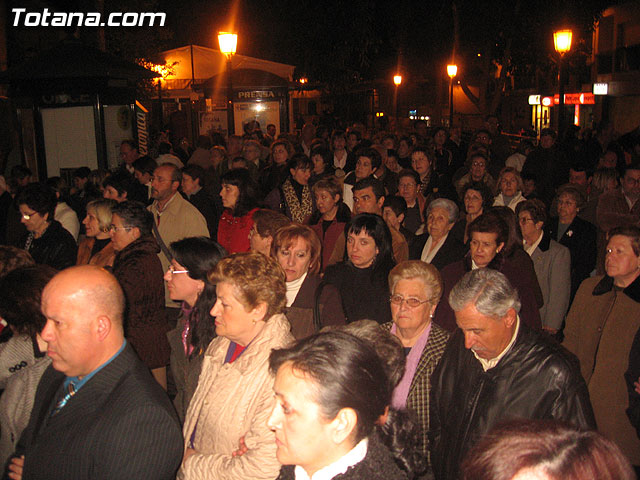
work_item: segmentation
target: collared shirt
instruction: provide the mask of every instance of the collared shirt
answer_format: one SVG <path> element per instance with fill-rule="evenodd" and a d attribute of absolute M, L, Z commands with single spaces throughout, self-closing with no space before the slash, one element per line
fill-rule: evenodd
<path fill-rule="evenodd" d="M 530 245 L 523 241 L 525 249 L 526 252 L 531 256 L 538 246 L 541 241 L 543 236 L 543 232 L 541 232 L 539 237 L 534 243 Z"/>
<path fill-rule="evenodd" d="M 160 220 L 160 218 L 163 212 L 167 210 L 167 208 L 169 205 L 179 193 L 176 191 L 172 196 L 165 204 L 162 210 L 160 210 L 158 205 L 158 201 L 156 200 L 151 204 L 150 208 L 151 212 L 155 214 L 156 218 L 156 222 L 159 226 Z"/>
<path fill-rule="evenodd" d="M 66 377 L 64 383 L 64 387 L 65 391 L 70 383 L 73 382 L 76 393 L 81 388 L 96 374 L 102 369 L 114 360 L 124 349 L 127 343 L 126 339 L 123 339 L 123 343 L 117 352 L 104 363 L 81 379 L 77 377 Z"/>
<path fill-rule="evenodd" d="M 495 367 L 498 363 L 506 354 L 512 347 L 515 342 L 519 330 L 520 322 L 519 315 L 516 318 L 516 328 L 515 328 L 511 339 L 509 343 L 503 351 L 496 357 L 492 359 L 487 360 L 480 357 L 472 349 L 472 352 L 476 359 L 480 362 L 482 367 L 485 372 L 490 369 Z"/>
<path fill-rule="evenodd" d="M 430 263 L 438 252 L 448 237 L 447 233 L 431 250 L 433 243 L 433 237 L 429 236 L 422 251 L 421 260 L 426 263 Z"/>
<path fill-rule="evenodd" d="M 294 470 L 296 480 L 330 480 L 336 476 L 345 473 L 348 468 L 359 463 L 365 458 L 368 447 L 368 439 L 364 438 L 351 450 L 345 455 L 331 464 L 324 467 L 317 471 L 310 477 L 302 467 L 296 466 Z"/>
<path fill-rule="evenodd" d="M 628 205 L 630 210 L 632 210 L 634 206 L 637 201 L 637 199 L 635 200 L 631 200 L 623 191 L 623 195 Z"/>

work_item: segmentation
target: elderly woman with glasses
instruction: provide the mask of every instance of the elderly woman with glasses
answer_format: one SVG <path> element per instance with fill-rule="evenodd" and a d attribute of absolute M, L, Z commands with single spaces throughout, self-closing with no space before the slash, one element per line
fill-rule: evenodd
<path fill-rule="evenodd" d="M 421 431 L 420 450 L 428 462 L 429 458 L 428 448 L 429 416 L 430 377 L 444 351 L 450 334 L 432 321 L 435 310 L 440 300 L 443 288 L 441 276 L 434 266 L 418 260 L 411 260 L 400 263 L 391 270 L 389 277 L 391 311 L 393 322 L 384 324 L 401 342 L 406 351 L 406 368 L 402 379 L 393 392 L 392 407 L 399 409 L 406 409 L 412 413 L 418 421 Z"/>
<path fill-rule="evenodd" d="M 158 382 L 166 389 L 166 366 L 169 362 L 170 348 L 166 335 L 170 327 L 165 320 L 164 305 L 163 269 L 158 256 L 160 249 L 152 234 L 154 217 L 141 202 L 126 201 L 115 206 L 112 212 L 112 219 L 110 235 L 115 249 L 117 253 L 113 263 L 113 274 L 118 280 L 124 292 L 127 303 L 127 313 L 125 321 L 125 335 L 143 362 L 147 365 Z"/>

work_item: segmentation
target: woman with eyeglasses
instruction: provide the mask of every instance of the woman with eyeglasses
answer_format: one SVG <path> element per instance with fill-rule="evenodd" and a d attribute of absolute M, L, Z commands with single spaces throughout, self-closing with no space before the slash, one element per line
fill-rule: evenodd
<path fill-rule="evenodd" d="M 182 423 L 191 398 L 197 386 L 205 351 L 215 335 L 215 318 L 209 313 L 216 301 L 215 285 L 208 281 L 207 275 L 226 254 L 223 248 L 211 239 L 204 237 L 189 237 L 170 244 L 170 251 L 173 257 L 170 265 L 164 276 L 171 300 L 182 302 L 176 328 L 170 331 L 167 335 L 171 347 L 170 366 L 177 393 L 174 399 L 174 405 Z"/>
<path fill-rule="evenodd" d="M 26 186 L 16 195 L 15 202 L 18 206 L 21 216 L 21 221 L 28 232 L 22 239 L 19 246 L 30 253 L 36 263 L 48 265 L 59 270 L 75 265 L 77 254 L 77 246 L 74 238 L 59 222 L 54 219 L 54 213 L 57 201 L 54 191 L 46 185 L 33 183 Z"/>
<path fill-rule="evenodd" d="M 165 303 L 162 267 L 158 255 L 160 250 L 152 233 L 154 217 L 141 202 L 125 201 L 115 206 L 112 212 L 112 220 L 110 234 L 116 252 L 112 272 L 119 282 L 125 294 L 127 305 L 125 321 L 125 336 L 159 383 L 166 389 L 166 366 L 169 362 L 170 347 L 166 335 L 170 327 L 165 320 L 164 307 Z"/>
<path fill-rule="evenodd" d="M 406 367 L 401 381 L 394 390 L 391 405 L 395 409 L 406 409 L 414 415 L 421 429 L 421 443 L 417 445 L 429 464 L 429 452 L 428 448 L 430 377 L 444 351 L 450 334 L 431 320 L 441 297 L 443 286 L 441 277 L 436 267 L 419 260 L 409 260 L 396 265 L 389 274 L 390 300 L 392 321 L 383 325 L 400 340 L 405 349 Z"/>

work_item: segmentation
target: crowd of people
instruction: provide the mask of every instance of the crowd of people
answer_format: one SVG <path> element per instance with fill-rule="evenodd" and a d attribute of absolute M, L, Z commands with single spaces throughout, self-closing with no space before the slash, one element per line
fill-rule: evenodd
<path fill-rule="evenodd" d="M 60 176 L 36 183 L 28 167 L 14 167 L 0 186 L 0 454 L 7 478 L 292 479 L 632 479 L 640 468 L 640 140 L 637 131 L 614 139 L 610 131 L 542 130 L 538 144 L 527 137 L 514 146 L 500 131 L 496 116 L 488 116 L 483 127 L 467 134 L 418 121 L 407 135 L 368 131 L 360 122 L 335 131 L 306 124 L 297 136 L 249 121 L 242 136 L 201 135 L 193 150 L 164 131 L 148 156 L 140 154 L 134 141 L 124 140 L 120 147 L 121 166 L 111 172 L 76 168 L 68 185 Z"/>

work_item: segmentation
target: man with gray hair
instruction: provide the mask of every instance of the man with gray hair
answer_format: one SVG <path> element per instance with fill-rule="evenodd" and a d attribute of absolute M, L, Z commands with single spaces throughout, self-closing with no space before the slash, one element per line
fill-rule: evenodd
<path fill-rule="evenodd" d="M 556 419 L 584 429 L 596 429 L 588 392 L 576 358 L 544 333 L 532 330 L 519 319 L 520 302 L 517 291 L 502 273 L 488 268 L 481 268 L 469 272 L 458 282 L 449 295 L 449 302 L 455 313 L 458 328 L 453 335 L 432 377 L 432 399 L 430 408 L 431 430 L 431 456 L 436 479 L 454 479 L 458 477 L 460 463 L 477 440 L 500 422 L 515 418 L 536 419 Z"/>

